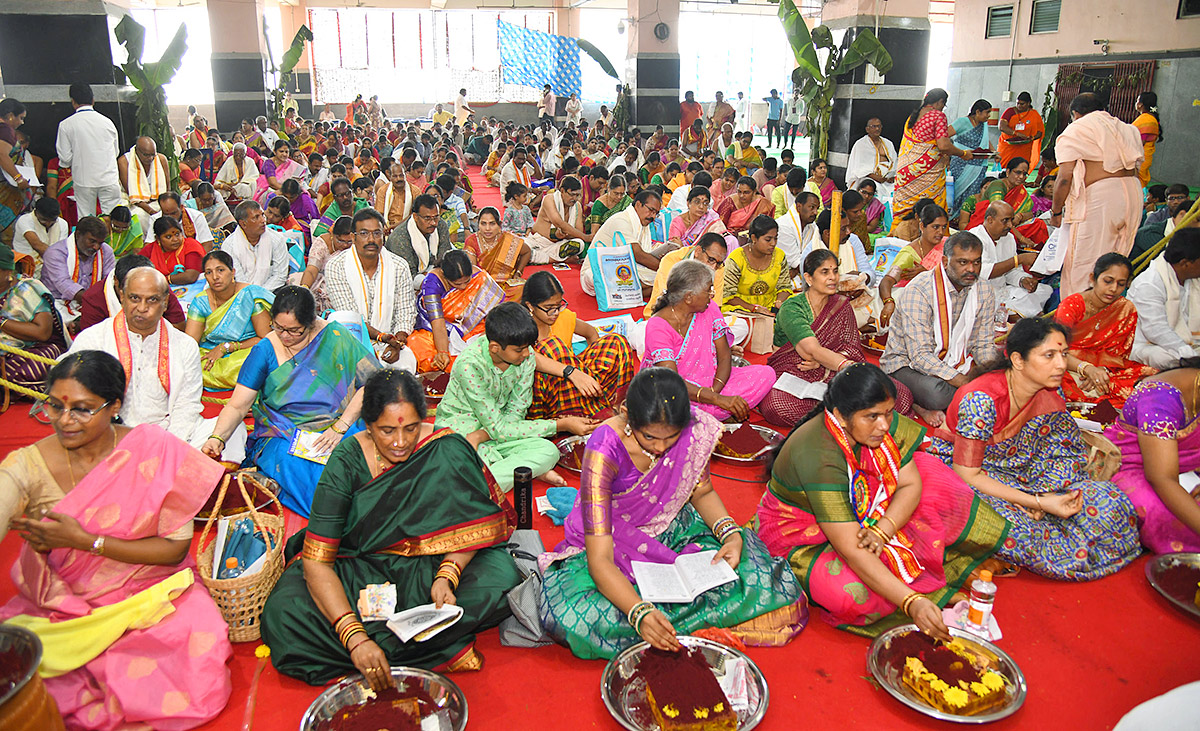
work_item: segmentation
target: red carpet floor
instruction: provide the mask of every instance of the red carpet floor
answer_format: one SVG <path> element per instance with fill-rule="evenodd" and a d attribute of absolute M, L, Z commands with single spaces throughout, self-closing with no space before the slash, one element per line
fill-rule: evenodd
<path fill-rule="evenodd" d="M 1108 729 L 1133 706 L 1184 683 L 1200 680 L 1200 625 L 1173 609 L 1152 590 L 1144 577 L 1145 557 L 1115 576 L 1082 585 L 1049 581 L 1026 573 L 1000 582 L 995 611 L 1006 637 L 999 643 L 1025 671 L 1029 688 L 1026 704 L 1015 716 L 992 726 L 998 729 Z M 815 608 L 809 626 L 787 648 L 750 648 L 749 654 L 766 674 L 771 694 L 770 708 L 760 728 L 766 731 L 790 729 L 923 729 L 941 725 L 899 704 L 873 683 L 865 664 L 869 641 L 831 628 Z M 576 660 L 565 648 L 514 649 L 502 647 L 494 630 L 481 635 L 477 645 L 486 658 L 484 671 L 453 676 L 468 697 L 471 729 L 503 731 L 534 728 L 540 721 L 555 729 L 618 729 L 600 701 L 599 684 L 604 662 Z M 268 666 L 260 680 L 254 729 L 296 729 L 303 712 L 321 690 L 281 676 Z M 761 482 L 751 469 L 714 465 L 714 484 L 737 521 L 749 519 L 761 494 Z M 206 729 L 240 730 L 255 661 L 255 642 L 236 645 L 231 668 L 234 690 L 229 705 Z M 19 403 L 0 417 L 0 455 L 50 433 L 26 416 L 27 404 Z M 597 314 L 582 295 L 572 273 L 560 272 L 572 307 L 584 318 Z M 561 540 L 562 530 L 538 515 L 534 521 L 548 547 Z M 15 535 L 0 542 L 0 566 L 11 566 L 21 543 Z M 6 570 L 0 573 L 0 602 L 15 592 Z M 476 177 L 480 206 L 499 198 Z M 288 527 L 296 530 L 304 521 L 292 515 Z M 542 494 L 546 486 L 537 482 L 535 492 Z"/>

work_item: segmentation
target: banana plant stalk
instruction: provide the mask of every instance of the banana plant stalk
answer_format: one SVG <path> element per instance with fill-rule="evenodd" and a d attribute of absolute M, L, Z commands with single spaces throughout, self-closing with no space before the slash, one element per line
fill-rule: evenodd
<path fill-rule="evenodd" d="M 168 109 L 165 98 L 165 87 L 179 69 L 187 47 L 185 26 L 181 25 L 157 62 L 145 63 L 142 58 L 145 44 L 145 28 L 126 14 L 114 28 L 114 35 L 119 43 L 125 46 L 128 60 L 119 67 L 130 83 L 137 90 L 135 106 L 138 135 L 151 137 L 155 142 L 158 152 L 166 156 L 168 163 L 167 175 L 173 190 L 179 187 L 179 166 L 174 138 L 168 119 Z"/>
<path fill-rule="evenodd" d="M 870 63 L 881 74 L 887 74 L 893 66 L 893 59 L 874 33 L 869 29 L 860 29 L 848 45 L 844 40 L 839 46 L 834 43 L 832 32 L 827 26 L 820 25 L 810 30 L 793 0 L 779 0 L 778 14 L 798 65 L 792 72 L 792 82 L 801 92 L 808 118 L 811 141 L 810 159 L 827 158 L 831 114 L 838 84 L 837 77 L 850 72 L 866 63 Z M 824 65 L 819 61 L 818 48 L 827 51 Z"/>
<path fill-rule="evenodd" d="M 284 105 L 288 85 L 293 77 L 293 72 L 303 54 L 305 43 L 313 41 L 313 35 L 311 31 L 306 25 L 302 25 L 297 31 L 281 60 L 281 66 L 277 69 L 271 69 L 279 74 L 276 87 L 270 91 L 270 104 L 269 115 L 282 126 L 285 113 Z"/>

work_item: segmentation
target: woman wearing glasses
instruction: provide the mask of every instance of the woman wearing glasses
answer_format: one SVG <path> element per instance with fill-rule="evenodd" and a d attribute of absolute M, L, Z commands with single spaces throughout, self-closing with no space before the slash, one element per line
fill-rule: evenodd
<path fill-rule="evenodd" d="M 44 680 L 69 728 L 116 728 L 132 721 L 158 728 L 199 726 L 215 717 L 226 705 L 232 688 L 226 663 L 232 654 L 225 622 L 207 591 L 195 579 L 189 550 L 193 519 L 223 474 L 223 468 L 160 427 L 148 424 L 130 428 L 115 423 L 125 396 L 126 374 L 116 358 L 101 351 L 85 350 L 67 356 L 48 372 L 44 408 L 55 434 L 9 454 L 0 466 L 0 540 L 12 526 L 24 541 L 12 572 L 17 595 L 0 609 L 0 619 L 41 633 L 53 613 L 54 638 L 44 643 L 43 665 L 60 673 Z M 96 617 L 93 610 L 103 607 L 108 614 Z"/>
<path fill-rule="evenodd" d="M 328 453 L 345 436 L 362 430 L 358 420 L 362 399 L 362 387 L 368 377 L 380 367 L 372 350 L 345 326 L 317 318 L 312 293 L 300 286 L 288 285 L 277 290 L 271 310 L 272 331 L 252 348 L 240 371 L 232 397 L 220 413 L 214 432 L 201 449 L 212 458 L 219 459 L 227 441 L 253 407 L 255 423 L 247 449 L 247 459 L 282 486 L 280 500 L 289 508 L 307 517 L 310 509 L 313 492 L 324 465 L 292 454 L 292 442 L 297 430 L 320 433 L 311 448 L 313 454 Z"/>
<path fill-rule="evenodd" d="M 528 415 L 530 419 L 555 418 L 568 415 L 594 417 L 607 408 L 612 410 L 623 401 L 624 392 L 637 370 L 636 353 L 626 338 L 618 334 L 601 335 L 597 329 L 568 309 L 561 283 L 547 270 L 533 274 L 525 284 L 521 301 L 530 312 L 538 328 L 538 339 L 533 348 L 537 365 L 533 389 L 532 405 Z M 588 345 L 577 355 L 571 345 L 574 335 L 582 336 Z"/>
<path fill-rule="evenodd" d="M 236 282 L 232 257 L 224 251 L 216 250 L 202 257 L 202 269 L 209 287 L 194 298 L 189 307 L 185 332 L 199 343 L 204 387 L 213 390 L 230 390 L 236 386 L 238 373 L 254 345 L 269 334 L 271 326 L 269 311 L 275 297 L 261 286 Z"/>

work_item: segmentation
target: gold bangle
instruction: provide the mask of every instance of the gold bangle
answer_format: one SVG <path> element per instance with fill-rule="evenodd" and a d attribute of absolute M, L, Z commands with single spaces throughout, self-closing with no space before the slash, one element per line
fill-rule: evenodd
<path fill-rule="evenodd" d="M 873 533 L 880 538 L 883 543 L 886 544 L 892 539 L 877 525 L 867 526 L 867 530 Z"/>
<path fill-rule="evenodd" d="M 897 523 L 887 515 L 882 515 L 879 520 L 888 520 L 892 524 L 893 528 L 893 536 L 899 532 L 899 527 Z"/>
<path fill-rule="evenodd" d="M 907 616 L 911 618 L 910 609 L 912 603 L 921 598 L 925 598 L 924 595 L 915 591 L 907 595 L 901 602 L 901 611 Z"/>
<path fill-rule="evenodd" d="M 348 430 L 346 429 L 339 430 L 337 427 L 340 422 L 340 418 L 333 423 L 330 427 L 334 432 L 340 435 L 345 435 Z"/>
<path fill-rule="evenodd" d="M 1040 494 L 1035 494 L 1035 500 L 1037 505 L 1037 509 L 1044 512 L 1044 508 L 1042 506 L 1040 502 Z"/>

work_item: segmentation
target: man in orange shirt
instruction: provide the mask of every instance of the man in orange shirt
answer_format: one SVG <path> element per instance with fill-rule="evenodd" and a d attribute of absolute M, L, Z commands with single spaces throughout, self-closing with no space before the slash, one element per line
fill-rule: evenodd
<path fill-rule="evenodd" d="M 680 123 L 680 129 L 685 130 L 692 126 L 693 122 L 697 119 L 703 119 L 703 106 L 694 100 L 694 92 L 688 90 L 685 94 L 685 99 L 680 105 L 681 120 Z"/>

